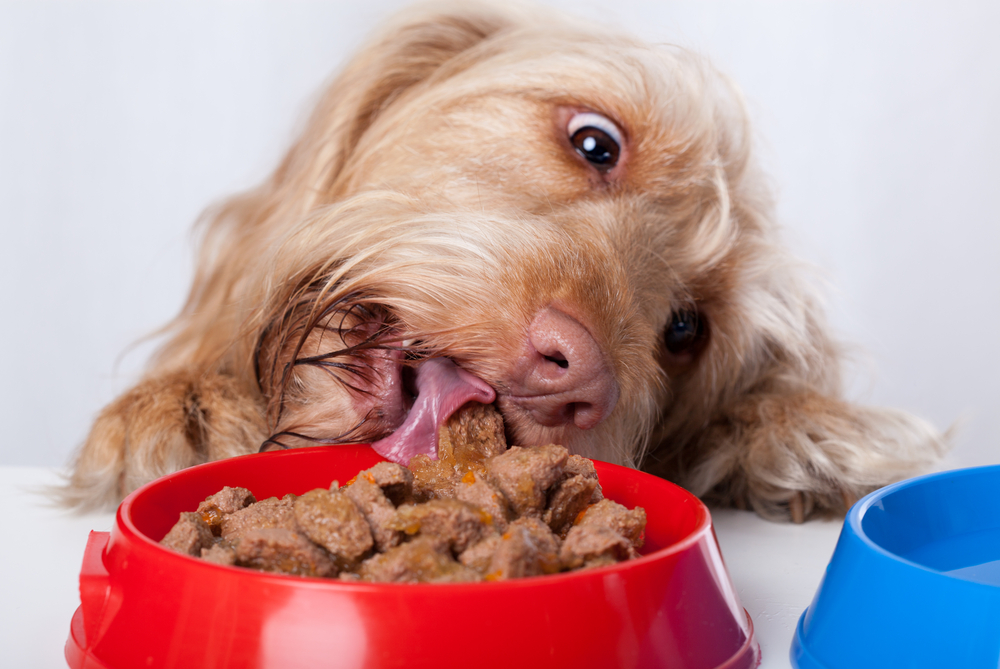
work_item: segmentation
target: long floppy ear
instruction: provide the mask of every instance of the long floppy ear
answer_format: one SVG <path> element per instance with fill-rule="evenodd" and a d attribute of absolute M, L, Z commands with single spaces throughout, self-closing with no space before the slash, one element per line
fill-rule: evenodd
<path fill-rule="evenodd" d="M 644 468 L 677 482 L 710 501 L 753 509 L 766 518 L 801 521 L 813 514 L 841 514 L 860 497 L 874 489 L 931 467 L 946 450 L 945 439 L 929 423 L 897 410 L 859 406 L 844 399 L 841 384 L 842 351 L 830 337 L 817 293 L 803 265 L 790 257 L 781 239 L 767 182 L 754 156 L 748 116 L 738 89 L 718 76 L 700 113 L 715 120 L 705 145 L 705 163 L 715 167 L 714 191 L 702 193 L 697 201 L 708 214 L 696 220 L 685 252 L 670 259 L 681 271 L 690 302 L 682 307 L 699 315 L 704 328 L 696 354 L 681 361 L 663 353 L 669 393 Z"/>
<path fill-rule="evenodd" d="M 305 129 L 273 175 L 259 188 L 238 196 L 207 212 L 201 223 L 203 236 L 191 292 L 179 316 L 162 331 L 170 336 L 142 381 L 103 409 L 78 453 L 67 486 L 53 492 L 65 505 L 85 508 L 116 503 L 122 496 L 148 480 L 197 463 L 256 451 L 268 433 L 252 355 L 257 339 L 254 324 L 266 286 L 255 285 L 247 278 L 276 242 L 307 213 L 337 199 L 337 180 L 364 132 L 387 105 L 440 70 L 444 64 L 516 23 L 518 14 L 463 2 L 450 8 L 418 9 L 402 15 L 357 55 L 326 91 Z"/>
<path fill-rule="evenodd" d="M 842 514 L 860 497 L 881 486 L 928 469 L 946 452 L 946 439 L 927 422 L 899 410 L 859 406 L 843 399 L 840 384 L 841 353 L 832 341 L 817 302 L 799 269 L 774 242 L 759 238 L 745 249 L 755 261 L 744 263 L 735 282 L 738 286 L 720 303 L 704 305 L 712 333 L 707 349 L 694 370 L 673 380 L 674 399 L 663 418 L 657 447 L 646 467 L 676 481 L 711 502 L 752 509 L 768 519 L 802 521 L 812 515 Z"/>
<path fill-rule="evenodd" d="M 476 2 L 415 8 L 402 14 L 360 51 L 326 90 L 303 131 L 272 176 L 260 187 L 233 198 L 207 213 L 201 224 L 203 234 L 192 288 L 186 305 L 167 331 L 174 334 L 157 355 L 155 369 L 173 369 L 190 364 L 215 365 L 224 352 L 244 356 L 235 365 L 244 366 L 247 347 L 232 346 L 247 316 L 253 314 L 253 303 L 242 313 L 232 305 L 252 301 L 245 284 L 247 264 L 259 263 L 281 234 L 315 208 L 331 203 L 344 194 L 338 180 L 363 134 L 391 102 L 422 83 L 455 58 L 521 21 L 521 10 L 503 10 Z"/>

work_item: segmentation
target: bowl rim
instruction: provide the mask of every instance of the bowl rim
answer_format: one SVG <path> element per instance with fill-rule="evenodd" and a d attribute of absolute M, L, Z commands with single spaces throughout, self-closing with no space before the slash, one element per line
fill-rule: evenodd
<path fill-rule="evenodd" d="M 142 486 L 126 496 L 117 509 L 115 526 L 128 541 L 158 555 L 158 559 L 181 560 L 177 567 L 219 569 L 226 573 L 287 586 L 292 583 L 310 588 L 347 588 L 357 591 L 383 591 L 387 589 L 402 589 L 423 588 L 446 589 L 450 593 L 466 590 L 481 591 L 485 586 L 491 589 L 514 590 L 525 588 L 555 587 L 564 582 L 596 577 L 601 578 L 628 570 L 644 567 L 684 552 L 704 539 L 705 535 L 713 530 L 710 509 L 694 494 L 674 483 L 639 470 L 601 461 L 594 461 L 599 467 L 626 470 L 641 478 L 647 478 L 676 488 L 690 498 L 702 514 L 702 521 L 681 540 L 647 554 L 608 566 L 544 575 L 490 582 L 428 583 L 343 581 L 333 578 L 302 576 L 267 572 L 213 563 L 166 548 L 138 529 L 131 518 L 133 504 L 150 489 L 174 477 L 183 476 L 193 470 L 218 466 L 231 460 L 285 455 L 341 447 L 317 446 L 301 448 L 248 454 L 195 465 L 161 477 Z M 368 444 L 350 444 L 346 447 L 360 447 Z"/>
<path fill-rule="evenodd" d="M 891 484 L 870 493 L 860 500 L 849 510 L 845 523 L 845 529 L 850 528 L 851 532 L 867 547 L 879 555 L 890 560 L 940 577 L 991 590 L 999 589 L 1000 585 L 996 585 L 973 580 L 935 569 L 901 556 L 879 545 L 864 531 L 862 524 L 867 513 L 872 507 L 880 505 L 883 499 L 903 489 L 920 486 L 939 479 L 958 478 L 982 473 L 988 470 L 994 470 L 1000 474 L 1000 464 L 959 468 L 917 476 Z"/>

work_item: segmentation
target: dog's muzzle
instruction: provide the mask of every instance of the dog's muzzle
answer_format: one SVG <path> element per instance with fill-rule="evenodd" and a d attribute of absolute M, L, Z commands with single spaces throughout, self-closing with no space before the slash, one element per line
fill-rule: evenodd
<path fill-rule="evenodd" d="M 605 419 L 616 406 L 620 392 L 618 384 L 602 349 L 590 332 L 581 322 L 558 308 L 550 306 L 539 311 L 529 325 L 524 349 L 515 369 L 510 400 L 539 424 L 548 427 L 556 427 L 573 424 L 580 429 L 591 429 Z"/>
<path fill-rule="evenodd" d="M 511 409 L 537 424 L 549 428 L 573 426 L 582 430 L 592 429 L 602 422 L 616 406 L 620 394 L 619 387 L 602 348 L 582 323 L 562 310 L 549 306 L 539 311 L 528 326 L 521 354 L 512 366 L 500 404 L 501 412 Z M 414 455 L 425 454 L 436 459 L 438 435 L 441 427 L 460 407 L 469 402 L 493 403 L 497 396 L 496 391 L 485 381 L 458 366 L 449 358 L 432 358 L 421 363 L 414 369 L 413 402 L 408 412 L 394 393 L 384 411 L 401 416 L 401 422 L 392 434 L 372 444 L 373 449 L 387 459 L 406 465 Z"/>

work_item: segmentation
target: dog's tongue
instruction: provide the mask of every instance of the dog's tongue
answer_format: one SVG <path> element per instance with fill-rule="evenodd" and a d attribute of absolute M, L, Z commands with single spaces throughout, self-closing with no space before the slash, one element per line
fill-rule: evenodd
<path fill-rule="evenodd" d="M 448 358 L 435 358 L 424 361 L 416 369 L 416 381 L 417 397 L 404 422 L 392 435 L 371 444 L 373 449 L 388 460 L 407 465 L 412 457 L 422 453 L 436 459 L 439 428 L 463 405 L 471 401 L 489 404 L 495 400 L 495 392 L 489 384 L 459 367 Z"/>

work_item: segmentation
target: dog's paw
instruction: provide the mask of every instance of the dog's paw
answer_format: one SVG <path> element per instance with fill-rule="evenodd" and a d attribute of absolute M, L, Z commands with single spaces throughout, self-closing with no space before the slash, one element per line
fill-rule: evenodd
<path fill-rule="evenodd" d="M 146 379 L 118 398 L 101 412 L 78 453 L 66 485 L 54 493 L 60 504 L 81 509 L 111 507 L 131 491 L 155 478 L 192 465 L 255 451 L 264 438 L 265 426 L 262 411 L 258 403 L 241 391 L 235 379 L 226 375 L 183 370 Z"/>
<path fill-rule="evenodd" d="M 730 506 L 744 510 L 752 510 L 765 518 L 775 521 L 790 521 L 794 523 L 802 523 L 811 518 L 835 517 L 844 515 L 854 504 L 861 497 L 877 487 L 858 489 L 840 488 L 825 486 L 821 489 L 793 490 L 770 486 L 765 487 L 758 485 L 739 485 L 737 476 L 702 495 L 704 499 L 710 503 L 721 506 Z M 733 488 L 739 488 L 738 492 Z"/>
<path fill-rule="evenodd" d="M 727 503 L 741 509 L 751 509 L 769 520 L 782 521 L 789 521 L 800 524 L 811 518 L 843 516 L 862 495 L 870 491 L 853 491 L 841 488 L 840 494 L 818 494 L 812 491 L 797 491 L 779 490 L 766 497 L 761 496 L 732 498 Z M 720 501 L 721 495 L 715 495 L 716 502 Z M 707 497 L 712 498 L 711 492 Z"/>
<path fill-rule="evenodd" d="M 842 489 L 840 499 L 818 498 L 809 492 L 797 491 L 791 494 L 788 499 L 788 516 L 791 521 L 798 524 L 802 523 L 816 511 L 817 515 L 830 513 L 839 515 L 844 514 L 853 506 L 860 497 L 855 492 Z"/>
<path fill-rule="evenodd" d="M 930 425 L 901 411 L 861 407 L 815 393 L 786 396 L 752 396 L 704 432 L 698 442 L 697 461 L 681 481 L 690 489 L 714 503 L 749 508 L 768 519 L 801 522 L 813 517 L 843 515 L 859 498 L 880 487 L 918 473 L 930 467 L 946 451 L 945 439 Z"/>

